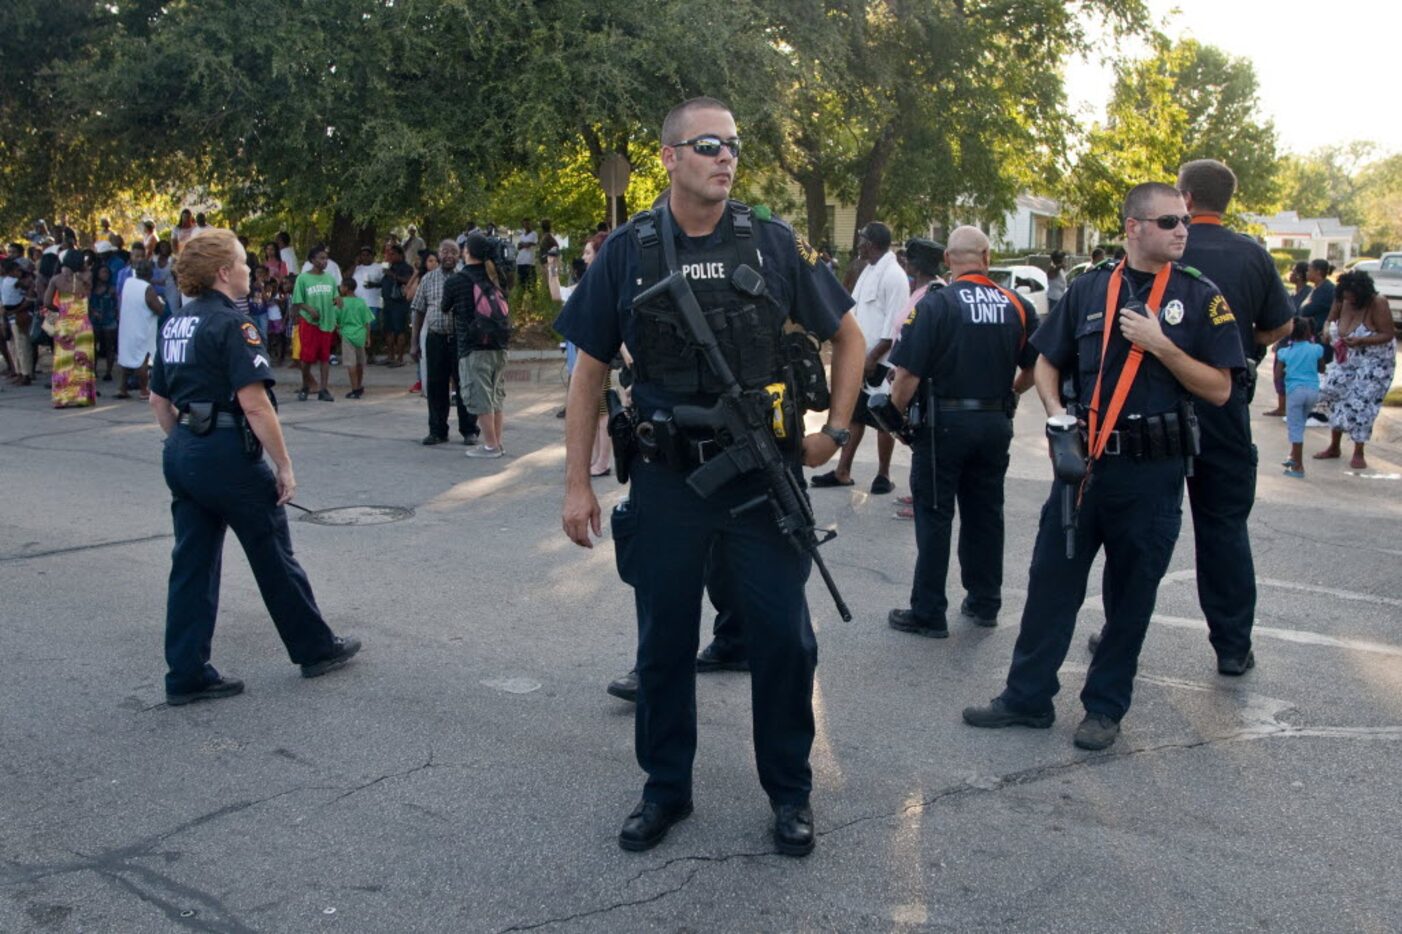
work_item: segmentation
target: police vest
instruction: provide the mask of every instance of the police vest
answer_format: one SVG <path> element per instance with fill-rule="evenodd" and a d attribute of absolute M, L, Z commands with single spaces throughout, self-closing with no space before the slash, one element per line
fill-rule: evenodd
<path fill-rule="evenodd" d="M 784 361 L 781 346 L 783 324 L 787 316 L 767 291 L 758 297 L 741 292 L 732 284 L 735 272 L 742 264 L 760 273 L 762 266 L 751 209 L 740 202 L 729 201 L 722 221 L 720 242 L 700 250 L 684 246 L 677 254 L 677 262 L 693 291 L 731 371 L 744 389 L 758 389 L 780 378 Z M 712 371 L 670 299 L 665 296 L 636 308 L 636 346 L 630 346 L 638 379 L 677 394 L 719 394 L 726 388 Z M 640 294 L 669 274 L 660 237 L 672 229 L 665 205 L 631 218 L 632 233 L 639 248 Z"/>

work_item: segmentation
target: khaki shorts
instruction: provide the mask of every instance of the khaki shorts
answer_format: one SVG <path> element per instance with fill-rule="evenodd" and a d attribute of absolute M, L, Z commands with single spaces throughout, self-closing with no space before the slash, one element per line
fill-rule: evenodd
<path fill-rule="evenodd" d="M 459 361 L 459 372 L 460 386 L 465 398 L 465 407 L 472 415 L 482 415 L 502 410 L 505 398 L 505 373 L 506 350 L 475 350 Z"/>

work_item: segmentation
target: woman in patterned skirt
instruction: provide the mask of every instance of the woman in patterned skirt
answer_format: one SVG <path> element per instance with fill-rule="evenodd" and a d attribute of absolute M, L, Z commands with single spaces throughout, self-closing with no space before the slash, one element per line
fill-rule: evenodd
<path fill-rule="evenodd" d="M 1329 447 L 1315 454 L 1316 459 L 1340 458 L 1342 433 L 1347 432 L 1355 445 L 1350 465 L 1354 469 L 1365 469 L 1364 444 L 1370 440 L 1373 425 L 1394 376 L 1396 349 L 1394 326 L 1387 299 L 1378 293 L 1368 272 L 1355 271 L 1341 274 L 1336 285 L 1336 297 L 1326 323 L 1326 331 L 1335 348 L 1337 364 L 1320 393 L 1322 399 L 1330 402 L 1331 441 Z"/>
<path fill-rule="evenodd" d="M 60 272 L 48 283 L 45 295 L 46 321 L 44 326 L 53 338 L 53 370 L 51 380 L 52 405 L 57 408 L 89 406 L 95 404 L 96 395 L 95 374 L 95 338 L 88 312 L 88 300 L 91 284 L 85 256 L 76 249 L 70 249 L 63 256 Z"/>

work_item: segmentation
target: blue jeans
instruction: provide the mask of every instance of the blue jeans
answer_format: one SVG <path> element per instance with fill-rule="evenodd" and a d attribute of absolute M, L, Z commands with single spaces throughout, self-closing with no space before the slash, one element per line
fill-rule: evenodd
<path fill-rule="evenodd" d="M 1319 401 L 1319 388 L 1315 386 L 1296 386 L 1288 390 L 1286 401 L 1286 422 L 1289 442 L 1293 444 L 1303 442 L 1307 416 Z"/>

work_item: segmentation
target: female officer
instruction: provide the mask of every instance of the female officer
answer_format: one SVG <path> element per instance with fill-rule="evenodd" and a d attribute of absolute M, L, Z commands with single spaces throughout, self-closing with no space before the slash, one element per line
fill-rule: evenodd
<path fill-rule="evenodd" d="M 249 273 L 244 250 L 231 231 L 209 228 L 192 237 L 181 250 L 179 284 L 191 300 L 163 325 L 151 380 L 151 405 L 166 436 L 163 460 L 164 476 L 171 491 L 175 540 L 169 584 L 165 643 L 167 700 L 172 706 L 241 694 L 242 681 L 222 677 L 208 661 L 217 607 L 223 541 L 226 528 L 232 528 L 243 547 L 265 603 L 294 663 L 299 664 L 304 677 L 315 677 L 342 665 L 360 650 L 359 640 L 334 636 L 321 616 L 305 573 L 293 556 L 284 506 L 296 491 L 292 467 L 268 387 L 275 382 L 262 338 L 250 319 L 236 310 L 233 302 L 248 295 Z M 275 475 L 261 455 L 266 448 L 276 468 Z"/>

